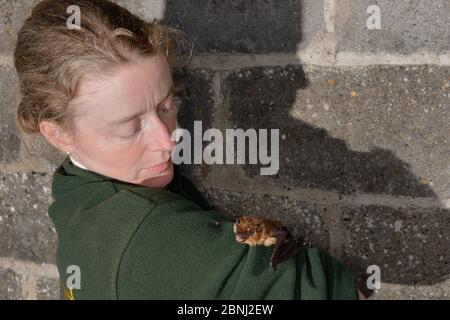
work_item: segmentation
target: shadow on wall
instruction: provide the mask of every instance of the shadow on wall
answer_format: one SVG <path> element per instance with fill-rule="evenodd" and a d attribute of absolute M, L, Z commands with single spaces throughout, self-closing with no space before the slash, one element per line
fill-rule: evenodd
<path fill-rule="evenodd" d="M 366 75 L 352 78 L 358 71 L 343 72 L 319 67 L 311 80 L 300 65 L 292 66 L 265 68 L 259 67 L 232 71 L 224 81 L 224 106 L 232 112 L 228 119 L 231 124 L 243 129 L 280 128 L 280 135 L 286 135 L 286 140 L 280 142 L 280 169 L 277 175 L 265 177 L 279 186 L 313 188 L 345 194 L 360 193 L 381 195 L 438 198 L 431 188 L 412 172 L 410 165 L 397 157 L 392 151 L 376 147 L 368 152 L 351 151 L 346 141 L 332 137 L 327 131 L 293 117 L 292 110 L 299 107 L 303 114 L 307 114 L 306 101 L 302 94 L 309 92 L 309 103 L 319 105 L 324 102 L 333 107 L 338 119 L 344 113 L 349 121 L 362 114 L 351 113 L 351 109 L 368 110 L 368 100 L 363 94 L 380 87 L 379 77 L 392 77 L 393 82 L 403 77 L 404 67 L 378 67 L 368 68 Z M 342 250 L 342 260 L 354 270 L 362 286 L 365 282 L 367 266 L 374 264 L 380 266 L 382 273 L 382 282 L 402 284 L 431 284 L 445 280 L 450 272 L 449 210 L 433 208 L 394 208 L 389 206 L 369 205 L 358 207 L 340 205 L 342 214 L 339 222 L 345 239 Z M 169 0 L 166 4 L 166 11 L 163 22 L 180 28 L 195 38 L 195 53 L 204 52 L 213 53 L 217 52 L 257 54 L 270 53 L 295 53 L 302 41 L 303 1 L 203 1 Z M 192 129 L 192 120 L 205 120 L 210 125 L 212 116 L 198 113 L 195 109 L 199 104 L 213 108 L 213 102 L 198 88 L 208 88 L 206 84 L 199 84 L 195 77 L 186 82 L 188 95 L 184 103 L 179 125 Z M 395 97 L 381 89 L 377 100 L 377 92 L 372 92 L 371 111 L 385 110 L 389 99 L 397 99 L 400 104 L 405 98 L 401 95 Z M 249 178 L 259 174 L 259 165 L 244 165 L 244 169 Z M 359 85 L 360 97 L 350 98 L 347 93 Z M 369 126 L 362 116 L 359 126 Z M 365 87 L 361 85 L 364 81 L 369 84 Z M 335 79 L 335 84 L 328 79 Z M 203 130 L 208 128 L 204 123 Z"/>

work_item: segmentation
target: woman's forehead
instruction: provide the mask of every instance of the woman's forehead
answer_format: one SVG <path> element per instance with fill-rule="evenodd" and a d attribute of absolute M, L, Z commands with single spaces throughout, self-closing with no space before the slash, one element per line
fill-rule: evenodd
<path fill-rule="evenodd" d="M 141 61 L 120 66 L 111 76 L 100 76 L 90 75 L 84 78 L 80 86 L 79 99 L 80 111 L 85 113 L 87 108 L 91 108 L 95 106 L 96 111 L 108 111 L 113 117 L 115 113 L 124 114 L 130 109 L 139 108 L 144 105 L 149 108 L 155 107 L 166 94 L 173 84 L 169 68 L 164 59 L 157 57 L 151 57 Z"/>
<path fill-rule="evenodd" d="M 144 89 L 150 93 L 155 94 L 162 93 L 158 91 L 164 91 L 165 87 L 170 87 L 172 79 L 169 68 L 165 60 L 159 56 L 150 57 L 128 63 L 124 63 L 117 66 L 112 74 L 108 75 L 100 74 L 94 74 L 90 73 L 85 75 L 82 79 L 80 86 L 80 95 L 110 94 L 111 92 L 134 91 L 138 91 Z"/>

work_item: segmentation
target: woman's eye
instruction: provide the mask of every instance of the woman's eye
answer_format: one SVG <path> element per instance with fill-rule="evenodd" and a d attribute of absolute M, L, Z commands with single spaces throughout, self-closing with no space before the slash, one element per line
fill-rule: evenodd
<path fill-rule="evenodd" d="M 131 138 L 135 136 L 140 130 L 140 121 L 133 124 L 133 125 L 128 127 L 124 130 L 123 131 L 121 136 L 123 137 L 121 138 Z"/>

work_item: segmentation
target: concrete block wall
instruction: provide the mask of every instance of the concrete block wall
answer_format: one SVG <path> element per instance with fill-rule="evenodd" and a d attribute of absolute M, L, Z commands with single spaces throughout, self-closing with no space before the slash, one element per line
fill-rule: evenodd
<path fill-rule="evenodd" d="M 296 235 L 305 237 L 310 244 L 325 248 L 343 261 L 354 271 L 364 291 L 368 265 L 378 265 L 381 270 L 382 289 L 372 293 L 371 299 L 450 299 L 450 2 L 446 0 L 289 0 L 283 1 L 207 0 L 116 0 L 131 11 L 148 20 L 155 18 L 188 32 L 195 40 L 195 53 L 191 65 L 173 72 L 175 81 L 186 83 L 185 96 L 180 111 L 179 124 L 192 130 L 194 120 L 203 120 L 203 130 L 213 127 L 223 131 L 228 128 L 280 129 L 280 169 L 274 177 L 259 175 L 260 165 L 193 165 L 183 168 L 216 208 L 231 214 L 255 214 L 282 220 Z M 55 265 L 57 238 L 46 211 L 51 199 L 51 176 L 62 158 L 39 138 L 19 136 L 14 125 L 14 106 L 17 100 L 17 86 L 12 61 L 12 50 L 17 29 L 37 0 L 0 1 L 0 299 L 58 299 L 58 275 Z M 381 11 L 381 29 L 369 30 L 366 25 L 369 5 L 378 5 Z"/>

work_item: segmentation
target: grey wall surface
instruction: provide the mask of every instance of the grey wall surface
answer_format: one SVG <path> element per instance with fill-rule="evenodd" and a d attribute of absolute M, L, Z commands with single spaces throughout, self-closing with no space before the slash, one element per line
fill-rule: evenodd
<path fill-rule="evenodd" d="M 203 128 L 280 129 L 280 170 L 275 176 L 259 175 L 260 165 L 193 165 L 183 168 L 216 208 L 231 214 L 254 214 L 282 220 L 296 235 L 305 237 L 310 244 L 324 248 L 343 261 L 357 274 L 359 284 L 364 291 L 368 265 L 378 265 L 381 270 L 381 289 L 372 293 L 371 299 L 450 299 L 450 289 L 450 0 L 287 0 L 283 1 L 243 0 L 122 0 L 117 2 L 147 20 L 157 19 L 188 32 L 195 40 L 195 52 L 191 65 L 174 72 L 174 80 L 187 86 L 179 118 L 180 125 L 192 130 L 194 120 L 203 120 Z M 51 203 L 51 174 L 63 158 L 40 139 L 19 136 L 14 124 L 14 110 L 18 92 L 12 56 L 16 32 L 37 0 L 1 0 L 0 6 L 0 299 L 58 299 L 58 274 L 55 264 L 57 237 L 46 211 Z M 381 8 L 381 29 L 369 30 L 366 24 L 370 4 Z"/>

